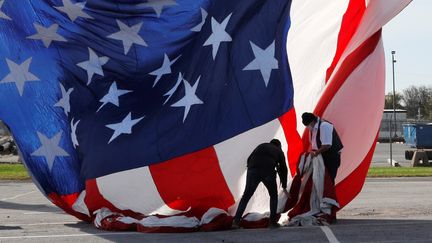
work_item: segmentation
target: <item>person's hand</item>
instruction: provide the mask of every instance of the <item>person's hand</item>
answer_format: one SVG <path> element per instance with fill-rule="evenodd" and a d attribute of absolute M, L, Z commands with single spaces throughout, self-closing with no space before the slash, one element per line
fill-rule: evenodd
<path fill-rule="evenodd" d="M 319 152 L 318 154 L 318 151 L 314 150 L 315 151 L 311 151 L 310 153 L 312 157 L 314 157 L 318 156 Z"/>

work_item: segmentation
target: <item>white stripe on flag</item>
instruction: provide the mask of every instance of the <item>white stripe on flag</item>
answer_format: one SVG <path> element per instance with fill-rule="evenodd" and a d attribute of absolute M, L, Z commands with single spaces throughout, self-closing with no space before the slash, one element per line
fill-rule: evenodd
<path fill-rule="evenodd" d="M 335 95 L 325 111 L 324 116 L 328 119 L 333 122 L 343 142 L 344 146 L 342 153 L 341 163 L 336 180 L 336 184 L 347 177 L 365 158 L 375 140 L 376 134 L 379 129 L 380 123 L 382 116 L 382 109 L 384 106 L 384 93 L 385 65 L 382 41 L 380 41 L 375 49 L 351 74 Z"/>
<path fill-rule="evenodd" d="M 181 213 L 181 211 L 170 209 L 165 203 L 160 196 L 151 175 L 148 166 L 135 169 L 129 170 L 97 178 L 97 185 L 102 196 L 113 204 L 113 205 L 122 210 L 132 210 L 147 215 L 155 213 L 166 215 L 171 215 Z"/>
<path fill-rule="evenodd" d="M 287 143 L 280 122 L 276 119 L 259 127 L 252 129 L 216 145 L 214 147 L 219 161 L 220 167 L 230 190 L 236 202 L 234 206 L 230 208 L 229 213 L 231 214 L 235 213 L 236 208 L 245 187 L 246 177 L 246 162 L 248 157 L 255 147 L 261 143 L 268 142 L 273 138 L 277 138 L 281 141 L 283 150 L 286 154 L 287 148 Z M 261 183 L 248 205 L 246 212 L 251 211 L 261 213 L 269 211 L 269 198 L 267 190 Z M 278 178 L 278 185 L 280 184 Z"/>
<path fill-rule="evenodd" d="M 375 33 L 379 30 L 389 21 L 394 17 L 408 5 L 412 0 L 399 0 L 395 1 L 379 0 L 369 0 L 367 7 L 361 22 L 355 34 L 351 40 L 334 71 L 333 74 L 339 69 L 342 62 L 345 58 L 355 50 L 364 42 Z"/>
<path fill-rule="evenodd" d="M 336 50 L 338 37 L 343 16 L 347 9 L 349 1 L 331 0 L 317 0 L 315 1 L 293 1 L 291 9 L 291 18 L 292 24 L 288 34 L 287 49 L 288 57 L 292 74 L 294 93 L 294 105 L 297 115 L 297 128 L 300 134 L 303 134 L 304 127 L 301 122 L 301 114 L 306 111 L 312 113 L 324 89 L 325 83 L 326 70 L 332 63 Z"/>

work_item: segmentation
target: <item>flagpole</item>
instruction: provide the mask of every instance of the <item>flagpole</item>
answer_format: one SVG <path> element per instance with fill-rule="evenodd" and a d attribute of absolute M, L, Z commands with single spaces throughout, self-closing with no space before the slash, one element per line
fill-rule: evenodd
<path fill-rule="evenodd" d="M 393 51 L 391 52 L 392 56 L 392 72 L 393 90 L 393 97 L 392 101 L 393 105 L 393 119 L 395 126 L 395 133 L 396 135 L 397 127 L 396 120 L 395 95 L 395 78 L 394 65 L 396 61 L 394 57 L 395 53 L 395 51 Z M 392 154 L 393 153 L 392 148 L 392 126 L 392 122 L 390 122 L 390 141 L 389 139 L 390 145 L 390 164 L 393 165 Z M 391 120 L 392 120 L 391 116 L 390 119 Z"/>

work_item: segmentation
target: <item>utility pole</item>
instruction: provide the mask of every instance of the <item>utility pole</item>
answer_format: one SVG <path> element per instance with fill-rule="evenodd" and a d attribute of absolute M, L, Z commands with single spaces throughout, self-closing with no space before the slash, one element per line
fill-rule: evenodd
<path fill-rule="evenodd" d="M 395 98 L 395 78 L 394 65 L 396 62 L 395 57 L 394 59 L 395 51 L 393 51 L 391 52 L 392 56 L 392 64 L 393 90 L 393 119 L 395 126 L 395 133 L 396 135 L 397 126 L 396 119 L 396 115 Z M 392 143 L 392 135 L 393 137 L 392 130 L 392 122 L 390 122 L 389 138 L 390 150 L 390 164 L 393 165 L 393 161 L 392 156 L 393 158 Z M 392 120 L 391 118 L 390 116 L 390 120 Z"/>

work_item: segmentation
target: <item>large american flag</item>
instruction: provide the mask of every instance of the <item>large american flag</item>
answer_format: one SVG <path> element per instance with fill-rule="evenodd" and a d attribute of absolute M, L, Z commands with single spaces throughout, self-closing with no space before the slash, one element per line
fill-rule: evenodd
<path fill-rule="evenodd" d="M 211 207 L 233 212 L 244 188 L 246 158 L 256 145 L 276 137 L 282 141 L 292 176 L 303 147 L 301 138 L 304 128 L 297 121 L 298 113 L 311 110 L 334 123 L 345 145 L 341 166 L 337 179 L 338 198 L 342 207 L 354 198 L 361 189 L 371 158 L 381 115 L 384 91 L 384 63 L 381 36 L 381 27 L 407 5 L 410 1 L 358 0 L 297 1 L 279 0 L 132 0 L 112 1 L 32 0 L 24 1 L 0 0 L 0 116 L 11 128 L 26 165 L 40 190 L 66 211 L 83 219 L 104 206 L 116 211 L 145 214 L 176 214 L 184 211 L 199 217 Z M 260 187 L 247 211 L 267 211 L 268 201 L 265 189 Z M 79 200 L 83 201 L 84 211 L 72 207 Z"/>

